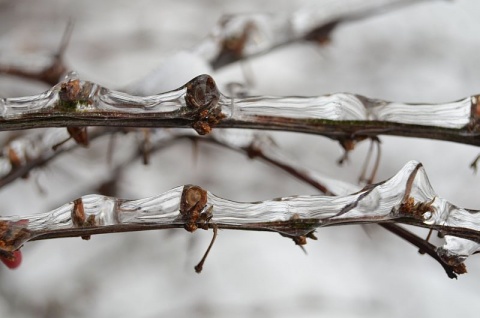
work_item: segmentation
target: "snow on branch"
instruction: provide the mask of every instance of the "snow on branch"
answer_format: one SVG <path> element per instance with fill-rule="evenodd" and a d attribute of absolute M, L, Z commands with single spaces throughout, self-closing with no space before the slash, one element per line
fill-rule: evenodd
<path fill-rule="evenodd" d="M 184 228 L 191 233 L 198 228 L 206 229 L 210 228 L 260 231 L 272 231 L 294 239 L 297 244 L 304 244 L 307 237 L 314 238 L 313 233 L 317 228 L 336 225 L 391 222 L 408 224 L 436 230 L 447 236 L 445 245 L 438 249 L 438 255 L 449 264 L 458 266 L 460 272 L 465 259 L 480 249 L 480 222 L 479 211 L 460 208 L 437 196 L 431 187 L 424 169 L 420 163 L 411 160 L 391 179 L 370 186 L 356 193 L 336 197 L 317 195 L 284 197 L 266 201 L 245 203 L 232 201 L 218 197 L 198 186 L 188 185 L 178 187 L 154 197 L 137 200 L 127 200 L 99 195 L 86 195 L 47 213 L 21 217 L 0 217 L 0 252 L 7 255 L 18 249 L 27 241 L 64 237 L 80 236 L 87 239 L 94 234 L 172 228 Z"/>
<path fill-rule="evenodd" d="M 198 76 L 176 90 L 149 96 L 136 96 L 108 89 L 92 82 L 78 79 L 73 73 L 65 80 L 43 93 L 35 96 L 0 99 L 0 130 L 11 130 L 46 127 L 108 126 L 127 127 L 192 127 L 201 135 L 209 133 L 213 127 L 234 128 L 249 128 L 303 132 L 323 135 L 339 141 L 343 144 L 381 135 L 393 135 L 436 139 L 480 146 L 480 95 L 470 96 L 455 102 L 439 104 L 412 104 L 385 101 L 347 93 L 342 93 L 313 97 L 276 97 L 264 96 L 240 98 L 227 97 L 219 91 L 212 77 L 205 75 Z"/>

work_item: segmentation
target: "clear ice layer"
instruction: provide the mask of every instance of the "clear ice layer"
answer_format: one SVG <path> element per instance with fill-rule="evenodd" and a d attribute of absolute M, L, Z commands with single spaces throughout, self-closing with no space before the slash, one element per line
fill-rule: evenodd
<path fill-rule="evenodd" d="M 460 208 L 435 195 L 421 164 L 412 160 L 389 180 L 373 185 L 369 188 L 352 194 L 337 196 L 293 196 L 258 202 L 237 202 L 218 197 L 208 191 L 204 206 L 194 206 L 201 209 L 200 213 L 211 213 L 210 223 L 225 228 L 268 230 L 295 236 L 308 234 L 319 227 L 344 224 L 369 223 L 392 221 L 436 229 L 448 236 L 447 242 L 439 251 L 440 255 L 458 256 L 464 259 L 479 250 L 480 234 L 480 212 Z M 50 212 L 21 218 L 11 217 L 0 218 L 0 229 L 5 229 L 0 234 L 0 249 L 13 250 L 28 240 L 44 234 L 76 229 L 94 229 L 103 227 L 118 228 L 128 231 L 129 226 L 135 229 L 139 225 L 180 227 L 184 225 L 185 220 L 181 210 L 181 204 L 185 187 L 181 186 L 157 196 L 138 200 L 126 200 L 98 195 L 87 195 Z M 15 238 L 17 232 L 23 234 Z"/>

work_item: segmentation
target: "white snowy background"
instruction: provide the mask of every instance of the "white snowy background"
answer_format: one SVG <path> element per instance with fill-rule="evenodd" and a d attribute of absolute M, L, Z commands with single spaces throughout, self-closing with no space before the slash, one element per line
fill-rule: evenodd
<path fill-rule="evenodd" d="M 343 226 L 318 230 L 318 241 L 309 241 L 306 255 L 290 241 L 274 233 L 221 231 L 201 275 L 193 270 L 209 242 L 212 231 L 198 231 L 193 234 L 181 230 L 99 235 L 86 242 L 78 238 L 33 242 L 23 247 L 24 261 L 20 269 L 12 271 L 0 267 L 0 317 L 323 317 L 477 317 L 480 309 L 480 258 L 474 256 L 467 261 L 469 273 L 451 281 L 439 265 L 427 256 L 421 256 L 413 246 L 378 227 Z M 363 20 L 341 25 L 334 31 L 332 43 L 324 48 L 311 43 L 293 44 L 247 61 L 245 67 L 252 70 L 255 85 L 250 93 L 266 95 L 317 95 L 335 92 L 349 92 L 390 100 L 413 102 L 438 102 L 451 101 L 480 92 L 480 2 L 473 0 L 453 1 L 426 1 Z M 65 60 L 81 77 L 112 88 L 127 87 L 160 66 L 166 80 L 157 92 L 178 87 L 202 71 L 212 74 L 223 91 L 229 82 L 245 80 L 239 63 L 214 72 L 179 51 L 187 51 L 204 38 L 223 14 L 243 12 L 289 12 L 309 2 L 284 0 L 254 1 L 15 1 L 1 0 L 0 5 L 0 58 L 4 61 L 12 58 L 34 63 L 57 47 L 68 19 L 75 20 L 74 30 Z M 186 183 L 198 184 L 218 195 L 238 201 L 253 201 L 295 194 L 315 194 L 315 190 L 270 166 L 224 149 L 202 144 L 196 163 L 191 143 L 182 142 L 153 156 L 149 166 L 143 166 L 140 161 L 128 168 L 120 183 L 120 197 L 137 198 L 154 195 Z M 96 190 L 99 181 L 110 177 L 105 155 L 107 139 L 65 156 L 0 191 L 0 215 L 30 214 L 44 212 Z M 423 163 L 438 195 L 466 208 L 480 208 L 480 176 L 473 173 L 468 164 L 478 155 L 479 148 L 445 142 L 395 137 L 382 137 L 382 158 L 377 181 L 393 176 L 407 161 L 414 159 Z M 340 167 L 335 162 L 343 154 L 339 144 L 323 137 L 302 134 L 275 133 L 279 147 L 303 165 L 342 180 L 356 183 L 369 143 L 360 144 L 351 154 L 349 163 Z M 0 96 L 9 97 L 40 93 L 48 86 L 7 77 L 0 77 Z M 135 137 L 125 136 L 117 144 L 116 159 L 135 145 Z M 422 236 L 426 231 L 414 230 Z"/>

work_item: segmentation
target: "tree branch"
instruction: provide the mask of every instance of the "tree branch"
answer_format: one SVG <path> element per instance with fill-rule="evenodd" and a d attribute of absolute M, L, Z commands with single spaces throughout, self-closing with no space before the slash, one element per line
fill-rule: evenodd
<path fill-rule="evenodd" d="M 161 94 L 143 97 L 131 95 L 107 89 L 97 84 L 71 77 L 42 94 L 29 97 L 0 99 L 0 130 L 12 130 L 45 127 L 83 126 L 150 127 L 192 127 L 200 134 L 208 134 L 215 126 L 225 128 L 248 128 L 302 132 L 326 136 L 344 143 L 382 135 L 392 135 L 436 139 L 480 146 L 480 98 L 476 95 L 454 102 L 442 104 L 408 104 L 384 101 L 346 93 L 314 97 L 262 97 L 230 98 L 220 93 L 213 79 L 207 75 L 200 75 L 176 90 Z"/>
<path fill-rule="evenodd" d="M 448 250 L 448 244 L 444 246 L 440 257 L 446 255 L 450 263 L 462 263 L 465 257 L 479 249 L 480 235 L 480 219 L 477 211 L 461 209 L 436 196 L 431 188 L 422 165 L 411 161 L 396 175 L 390 179 L 353 194 L 338 197 L 312 196 L 286 197 L 268 201 L 249 203 L 239 203 L 220 198 L 196 186 L 186 186 L 173 189 L 155 197 L 138 200 L 126 200 L 98 195 L 90 195 L 82 197 L 57 209 L 47 213 L 22 218 L 10 217 L 0 218 L 0 248 L 5 254 L 14 251 L 27 241 L 62 237 L 79 236 L 86 238 L 93 234 L 183 227 L 189 231 L 211 228 L 262 231 L 273 231 L 292 238 L 309 236 L 317 227 L 350 224 L 396 222 L 425 227 L 437 230 L 449 236 L 450 246 L 455 245 L 453 250 Z M 459 259 L 452 258 L 460 251 L 463 253 Z"/>
<path fill-rule="evenodd" d="M 351 1 L 346 5 L 339 5 L 334 2 L 321 2 L 295 10 L 290 13 L 274 14 L 243 14 L 227 15 L 222 18 L 207 38 L 194 48 L 193 52 L 203 57 L 216 69 L 243 59 L 267 53 L 275 49 L 295 42 L 310 41 L 322 44 L 329 42 L 332 31 L 340 24 L 366 18 L 399 7 L 422 2 L 425 0 L 373 0 L 369 1 Z"/>

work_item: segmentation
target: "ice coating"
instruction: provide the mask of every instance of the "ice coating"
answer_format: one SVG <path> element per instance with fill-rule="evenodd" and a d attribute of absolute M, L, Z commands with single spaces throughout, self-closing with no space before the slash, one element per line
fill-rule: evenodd
<path fill-rule="evenodd" d="M 70 74 L 64 81 L 56 85 L 46 92 L 36 96 L 17 98 L 8 98 L 0 100 L 3 110 L 3 115 L 0 119 L 0 130 L 63 126 L 79 127 L 90 126 L 111 126 L 184 127 L 190 125 L 201 135 L 209 133 L 221 120 L 230 115 L 230 107 L 220 108 L 218 101 L 220 97 L 220 93 L 213 78 L 205 74 L 197 76 L 178 89 L 163 93 L 149 96 L 137 96 L 108 89 L 92 82 L 78 79 L 75 74 Z"/>
<path fill-rule="evenodd" d="M 454 236 L 446 235 L 445 238 L 445 242 L 443 246 L 437 248 L 437 254 L 447 263 L 455 265 L 463 262 L 471 255 L 480 250 L 480 245 L 476 242 L 470 240 L 459 238 Z"/>
<path fill-rule="evenodd" d="M 480 215 L 478 211 L 461 209 L 436 196 L 431 187 L 422 165 L 412 160 L 389 180 L 374 185 L 359 192 L 334 197 L 317 195 L 309 196 L 293 196 L 258 202 L 236 202 L 225 199 L 203 190 L 207 197 L 203 205 L 189 204 L 202 214 L 207 212 L 211 214 L 211 218 L 203 218 L 210 224 L 215 224 L 220 228 L 225 228 L 275 231 L 292 236 L 306 235 L 319 227 L 355 223 L 373 223 L 391 221 L 436 229 L 449 236 L 446 244 L 439 250 L 440 254 L 460 261 L 479 249 L 480 235 Z M 50 212 L 21 218 L 9 217 L 0 219 L 0 249 L 13 250 L 28 240 L 47 235 L 53 236 L 77 230 L 83 230 L 82 235 L 113 231 L 128 231 L 142 229 L 173 227 L 180 227 L 184 225 L 186 212 L 181 210 L 184 191 L 192 186 L 178 187 L 154 197 L 137 200 L 126 200 L 98 195 L 87 195 Z M 21 233 L 21 237 L 16 237 L 14 233 Z"/>
<path fill-rule="evenodd" d="M 128 94 L 112 90 L 91 82 L 79 79 L 75 73 L 70 73 L 64 81 L 54 86 L 49 90 L 36 96 L 0 99 L 0 105 L 3 105 L 2 117 L 6 119 L 13 118 L 33 113 L 58 111 L 63 112 L 97 112 L 120 111 L 126 113 L 152 112 L 164 114 L 174 114 L 178 116 L 178 112 L 186 107 L 185 99 L 186 89 L 182 87 L 176 90 L 162 94 L 143 97 Z"/>
<path fill-rule="evenodd" d="M 0 116 L 5 119 L 20 116 L 27 114 L 45 110 L 52 107 L 55 101 L 56 86 L 41 94 L 32 96 L 12 98 L 0 98 Z"/>
<path fill-rule="evenodd" d="M 13 140 L 3 147 L 0 157 L 0 179 L 10 173 L 13 169 L 26 164 L 31 161 L 51 157 L 55 152 L 52 147 L 64 141 L 69 137 L 66 129 L 62 128 L 50 128 L 38 133 L 29 134 Z"/>
<path fill-rule="evenodd" d="M 127 112 L 134 113 L 146 112 L 167 113 L 174 113 L 187 105 L 184 103 L 185 90 L 179 89 L 166 93 L 144 97 L 129 95 L 129 94 L 116 91 L 111 91 L 102 87 L 99 97 L 99 109 L 105 110 L 116 111 L 120 109 Z"/>
<path fill-rule="evenodd" d="M 370 115 L 373 120 L 378 120 L 403 123 L 408 124 L 415 124 L 424 123 L 428 125 L 450 128 L 460 128 L 469 124 L 471 111 L 472 99 L 468 97 L 452 103 L 434 104 L 405 104 L 393 102 L 387 103 L 379 103 L 371 108 Z"/>
<path fill-rule="evenodd" d="M 230 102 L 234 108 L 234 114 L 240 118 L 256 116 L 276 116 L 290 118 L 337 120 L 367 120 L 367 112 L 361 101 L 355 96 L 351 94 L 335 94 L 326 96 L 314 97 L 259 97 L 237 98 Z"/>
<path fill-rule="evenodd" d="M 413 104 L 383 101 L 347 93 L 334 94 L 316 97 L 274 97 L 266 96 L 230 99 L 225 97 L 221 102 L 225 105 L 232 105 L 233 119 L 248 120 L 257 117 L 278 117 L 311 120 L 346 121 L 377 121 L 458 129 L 462 128 L 469 124 L 471 120 L 472 99 L 469 97 L 455 102 L 436 104 Z"/>
<path fill-rule="evenodd" d="M 422 129 L 412 135 L 427 138 L 442 139 L 471 144 L 479 144 L 477 104 L 476 95 L 454 102 L 439 104 L 412 104 L 384 101 L 347 93 L 341 93 L 312 97 L 272 97 L 268 96 L 237 98 L 230 98 L 220 93 L 214 79 L 206 74 L 197 76 L 178 89 L 159 94 L 147 96 L 137 96 L 112 90 L 91 82 L 78 79 L 75 75 L 71 75 L 48 91 L 35 96 L 0 99 L 3 111 L 0 120 L 0 129 L 20 129 L 37 127 L 66 126 L 129 126 L 134 125 L 152 127 L 182 127 L 189 125 L 202 135 L 210 132 L 214 126 L 221 126 L 227 120 L 223 127 L 234 128 L 254 128 L 295 130 L 323 134 L 336 138 L 342 133 L 347 139 L 354 131 L 360 130 L 362 134 L 388 134 L 409 135 L 410 131 L 395 124 L 404 124 L 429 127 L 429 130 Z M 438 132 L 436 128 L 458 129 L 458 131 Z M 339 123 L 343 125 L 341 131 L 335 129 Z M 468 136 L 459 136 L 465 132 Z"/>

